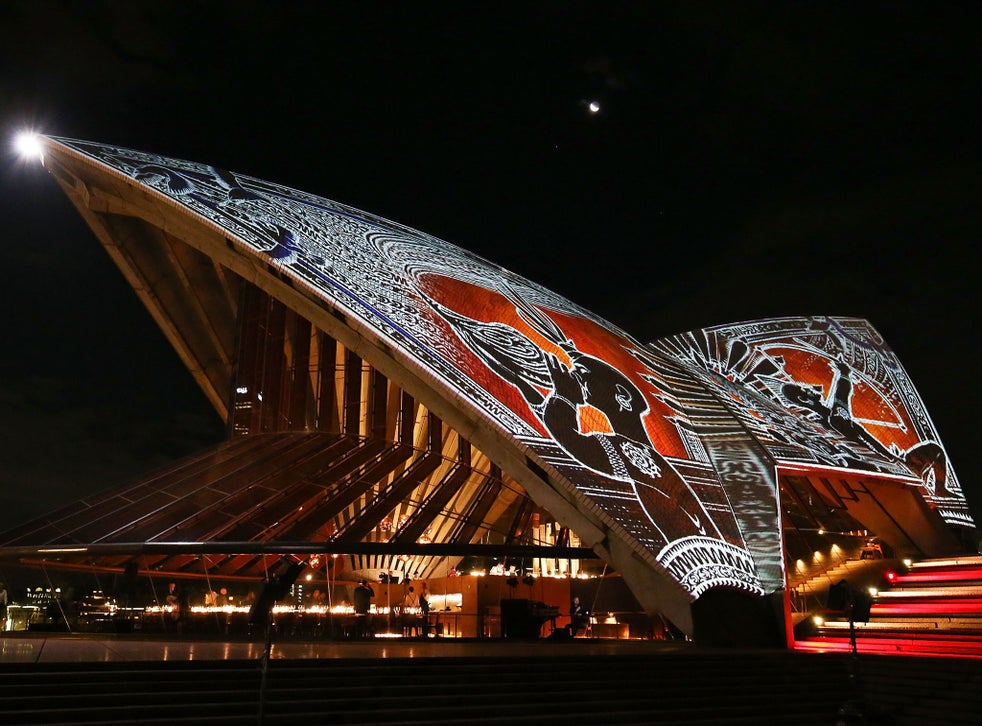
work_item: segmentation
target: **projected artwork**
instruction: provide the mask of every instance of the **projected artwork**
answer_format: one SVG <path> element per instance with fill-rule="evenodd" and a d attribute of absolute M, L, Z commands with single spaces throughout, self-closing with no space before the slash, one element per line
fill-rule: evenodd
<path fill-rule="evenodd" d="M 815 464 L 907 477 L 912 474 L 921 480 L 922 494 L 950 524 L 974 526 L 963 493 L 926 409 L 897 359 L 868 321 L 853 318 L 793 317 L 714 327 L 657 341 L 652 349 L 688 362 L 711 374 L 708 379 L 742 399 L 743 418 L 777 463 Z M 755 397 L 773 402 L 777 407 L 752 406 Z"/>
<path fill-rule="evenodd" d="M 596 507 L 602 517 L 651 554 L 692 596 L 721 585 L 763 594 L 784 586 L 776 465 L 785 460 L 922 478 L 924 489 L 956 523 L 969 516 L 956 481 L 918 398 L 889 351 L 875 343 L 875 332 L 849 320 L 789 319 L 700 331 L 646 345 L 566 299 L 465 250 L 412 229 L 314 195 L 204 165 L 98 144 L 57 138 L 63 144 L 172 199 L 221 230 L 226 237 L 272 263 L 297 286 L 304 284 L 343 315 L 361 334 L 394 349 L 538 463 L 561 474 L 569 488 Z"/>

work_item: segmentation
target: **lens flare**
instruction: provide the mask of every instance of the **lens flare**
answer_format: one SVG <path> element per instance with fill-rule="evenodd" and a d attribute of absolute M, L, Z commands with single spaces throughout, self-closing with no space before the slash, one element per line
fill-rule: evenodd
<path fill-rule="evenodd" d="M 17 134 L 14 140 L 14 148 L 23 158 L 31 160 L 43 158 L 43 146 L 39 135 L 33 132 L 28 132 L 24 131 Z"/>

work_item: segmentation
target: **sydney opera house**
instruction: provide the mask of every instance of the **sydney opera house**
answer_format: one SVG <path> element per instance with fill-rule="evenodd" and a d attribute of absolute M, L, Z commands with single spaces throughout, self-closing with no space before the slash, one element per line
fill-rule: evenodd
<path fill-rule="evenodd" d="M 759 643 L 789 636 L 793 587 L 816 568 L 815 552 L 858 552 L 872 542 L 895 557 L 942 557 L 964 552 L 974 544 L 975 526 L 955 473 L 917 391 L 894 354 L 869 321 L 854 317 L 796 316 L 739 322 L 642 342 L 570 300 L 450 243 L 328 199 L 207 165 L 99 143 L 43 136 L 43 164 L 70 199 L 228 426 L 225 443 L 127 485 L 77 501 L 0 535 L 0 556 L 21 566 L 175 578 L 289 584 L 309 570 L 328 582 L 435 580 L 483 562 L 518 578 L 616 577 L 644 613 L 659 616 L 696 640 L 723 621 Z M 472 607 L 464 593 L 456 607 Z"/>

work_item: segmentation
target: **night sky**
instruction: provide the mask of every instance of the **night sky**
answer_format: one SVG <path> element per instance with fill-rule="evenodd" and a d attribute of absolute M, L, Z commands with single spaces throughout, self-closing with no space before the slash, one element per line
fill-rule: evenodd
<path fill-rule="evenodd" d="M 332 198 L 453 242 L 564 295 L 645 340 L 707 326 L 770 316 L 820 314 L 865 317 L 886 337 L 924 399 L 978 519 L 982 490 L 972 466 L 975 413 L 982 403 L 974 379 L 979 352 L 976 324 L 982 158 L 977 104 L 982 96 L 982 54 L 975 2 L 522 2 L 508 3 L 70 2 L 8 1 L 0 4 L 0 202 L 3 327 L 0 361 L 0 530 L 100 489 L 125 482 L 224 439 L 223 426 L 137 299 L 51 177 L 14 157 L 9 141 L 20 128 L 108 143 L 207 163 Z"/>

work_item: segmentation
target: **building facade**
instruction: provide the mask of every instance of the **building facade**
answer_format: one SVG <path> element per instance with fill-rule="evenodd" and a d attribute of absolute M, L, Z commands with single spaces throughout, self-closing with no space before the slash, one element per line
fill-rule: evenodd
<path fill-rule="evenodd" d="M 65 543 L 91 545 L 105 567 L 124 568 L 135 556 L 111 545 L 144 545 L 138 567 L 179 571 L 197 566 L 194 552 L 173 554 L 162 547 L 170 541 L 208 543 L 213 570 L 236 576 L 261 576 L 268 558 L 292 547 L 341 554 L 352 576 L 381 569 L 426 578 L 453 566 L 475 545 L 555 547 L 549 566 L 573 576 L 578 546 L 588 549 L 620 574 L 645 611 L 662 614 L 687 633 L 694 630 L 692 602 L 721 590 L 753 600 L 785 599 L 798 557 L 826 532 L 858 541 L 875 536 L 899 556 L 937 556 L 959 552 L 976 526 L 937 432 L 899 361 L 867 320 L 839 317 L 790 317 L 719 326 L 645 343 L 560 295 L 443 240 L 324 198 L 207 165 L 96 143 L 46 136 L 43 161 L 152 314 L 219 414 L 228 422 L 229 441 L 183 471 L 112 494 L 95 510 L 91 502 L 3 535 L 7 552 Z M 263 543 L 269 551 L 249 550 L 240 543 Z"/>

